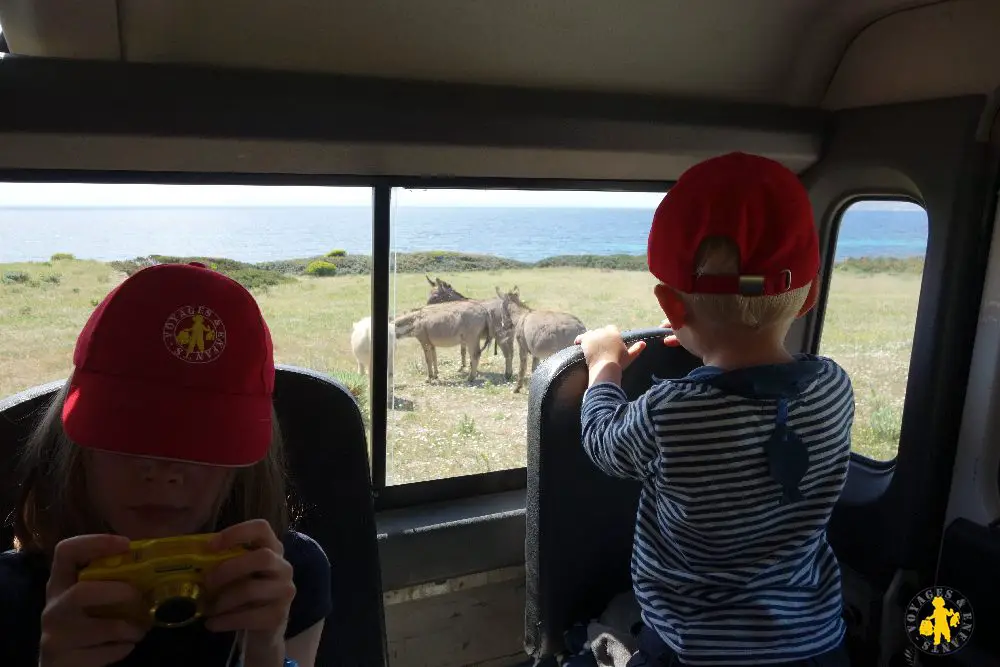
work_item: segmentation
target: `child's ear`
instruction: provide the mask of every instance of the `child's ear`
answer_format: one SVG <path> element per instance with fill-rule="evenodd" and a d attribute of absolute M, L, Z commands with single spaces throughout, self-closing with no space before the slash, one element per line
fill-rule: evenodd
<path fill-rule="evenodd" d="M 686 313 L 684 304 L 677 292 L 663 283 L 658 283 L 654 288 L 654 293 L 664 313 L 669 320 L 672 328 L 676 330 L 681 328 L 685 325 L 686 319 Z"/>
<path fill-rule="evenodd" d="M 818 294 L 820 282 L 818 277 L 812 281 L 806 300 L 803 305 L 798 314 L 797 317 L 802 317 L 814 307 L 818 298 Z"/>

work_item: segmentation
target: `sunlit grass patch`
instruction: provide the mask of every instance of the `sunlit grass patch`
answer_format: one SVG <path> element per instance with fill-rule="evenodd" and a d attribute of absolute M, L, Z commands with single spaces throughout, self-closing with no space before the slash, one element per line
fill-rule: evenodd
<path fill-rule="evenodd" d="M 503 354 L 494 355 L 492 345 L 483 353 L 478 380 L 467 383 L 468 366 L 460 373 L 458 347 L 438 349 L 440 379 L 428 382 L 423 352 L 415 340 L 405 339 L 398 342 L 389 426 L 390 479 L 397 483 L 521 466 L 525 464 L 527 393 L 512 394 L 513 383 L 505 382 Z M 889 459 L 895 456 L 921 275 L 906 263 L 881 274 L 870 261 L 862 267 L 848 266 L 835 270 L 825 321 L 821 352 L 838 360 L 851 375 L 858 411 L 853 434 L 854 449 L 876 459 Z M 0 265 L 0 277 L 24 273 L 24 277 L 0 281 L 0 397 L 68 375 L 75 339 L 94 307 L 126 274 L 104 263 L 63 258 L 53 262 Z M 369 378 L 359 374 L 349 341 L 353 323 L 371 312 L 371 278 L 364 274 L 340 274 L 343 257 L 337 257 L 338 274 L 324 278 L 284 272 L 276 282 L 269 275 L 252 290 L 272 331 L 277 361 L 328 373 L 340 380 L 357 396 L 367 419 Z M 572 312 L 591 328 L 613 323 L 625 330 L 654 326 L 663 318 L 652 292 L 655 281 L 646 271 L 588 267 L 504 268 L 498 264 L 496 269 L 435 273 L 471 298 L 489 298 L 516 285 L 529 306 Z M 426 302 L 429 288 L 423 273 L 396 274 L 390 287 L 390 300 L 397 313 L 418 307 Z M 269 269 L 232 265 L 232 271 Z M 515 349 L 514 372 L 519 367 Z"/>

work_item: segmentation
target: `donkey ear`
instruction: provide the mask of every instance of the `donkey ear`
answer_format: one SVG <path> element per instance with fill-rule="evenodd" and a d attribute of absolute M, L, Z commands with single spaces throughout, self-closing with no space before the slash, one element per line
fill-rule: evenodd
<path fill-rule="evenodd" d="M 518 295 L 519 295 L 518 285 L 515 285 L 512 290 L 511 290 L 513 294 Z"/>
<path fill-rule="evenodd" d="M 504 295 L 503 294 L 498 286 L 495 286 L 495 290 L 498 297 L 503 298 Z"/>
<path fill-rule="evenodd" d="M 431 280 L 427 274 L 425 274 L 425 277 L 429 284 L 433 287 L 435 286 L 435 285 L 434 281 Z"/>

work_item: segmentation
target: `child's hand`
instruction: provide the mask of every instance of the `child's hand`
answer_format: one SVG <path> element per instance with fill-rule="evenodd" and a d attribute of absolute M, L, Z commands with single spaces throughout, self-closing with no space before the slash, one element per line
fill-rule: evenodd
<path fill-rule="evenodd" d="M 254 548 L 247 553 L 221 563 L 206 576 L 206 590 L 214 599 L 207 615 L 206 627 L 213 632 L 247 630 L 247 667 L 257 664 L 280 664 L 284 657 L 284 635 L 288 619 L 290 606 L 296 592 L 293 580 L 293 568 L 283 556 L 283 546 L 266 521 L 257 519 L 230 526 L 219 533 L 210 545 L 215 549 L 224 550 L 248 543 Z"/>
<path fill-rule="evenodd" d="M 75 536 L 59 542 L 55 547 L 53 561 L 46 589 L 46 604 L 41 616 L 41 635 L 39 649 L 39 667 L 104 667 L 124 659 L 145 635 L 145 629 L 130 621 L 110 618 L 97 618 L 86 613 L 88 608 L 107 605 L 119 605 L 138 606 L 141 602 L 139 591 L 130 584 L 112 581 L 78 581 L 78 571 L 95 559 L 128 552 L 129 540 L 123 536 L 98 534 Z"/>
<path fill-rule="evenodd" d="M 680 346 L 680 342 L 675 335 L 672 333 L 664 337 L 663 341 L 664 345 L 672 347 Z M 662 328 L 668 328 L 672 329 L 672 326 L 668 318 L 664 318 L 659 326 Z"/>
<path fill-rule="evenodd" d="M 645 347 L 645 341 L 640 341 L 626 349 L 620 332 L 616 326 L 609 325 L 599 329 L 588 331 L 576 338 L 574 343 L 581 345 L 587 365 L 592 371 L 608 364 L 617 364 L 623 371 L 640 354 Z"/>

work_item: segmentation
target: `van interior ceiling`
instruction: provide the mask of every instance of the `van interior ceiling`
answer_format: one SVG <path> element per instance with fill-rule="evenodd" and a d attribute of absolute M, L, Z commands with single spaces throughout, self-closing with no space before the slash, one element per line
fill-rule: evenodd
<path fill-rule="evenodd" d="M 994 224 L 1000 173 L 1000 3 L 995 0 L 579 0 L 295 2 L 163 0 L 0 0 L 0 334 L 0 432 L 18 441 L 0 443 L 0 519 L 13 509 L 16 453 L 39 406 L 69 373 L 72 343 L 88 313 L 119 278 L 166 257 L 207 258 L 251 288 L 274 331 L 276 357 L 302 403 L 322 412 L 309 387 L 330 377 L 355 396 L 362 418 L 341 405 L 369 452 L 371 505 L 351 494 L 358 512 L 372 512 L 379 565 L 352 594 L 378 628 L 345 658 L 324 634 L 321 667 L 352 664 L 432 667 L 542 665 L 572 650 L 571 625 L 597 619 L 613 593 L 626 589 L 636 488 L 594 481 L 562 493 L 589 473 L 576 465 L 583 356 L 568 348 L 532 366 L 492 344 L 481 350 L 439 347 L 436 361 L 385 323 L 439 295 L 487 299 L 518 291 L 532 308 L 572 311 L 590 328 L 614 322 L 647 335 L 659 322 L 644 269 L 645 235 L 654 206 L 684 170 L 707 157 L 737 150 L 771 157 L 798 173 L 809 192 L 821 241 L 823 287 L 817 307 L 788 333 L 789 350 L 829 354 L 851 373 L 858 407 L 850 472 L 828 532 L 843 573 L 848 639 L 853 665 L 1000 665 L 1000 485 L 1000 227 Z M 975 631 L 949 649 L 911 632 L 913 596 L 933 585 L 960 595 L 975 610 Z M 633 385 L 685 373 L 689 359 L 658 353 L 631 371 Z M 287 425 L 298 441 L 338 444 L 303 406 Z M 370 316 L 368 362 L 351 348 L 362 316 Z M 310 468 L 308 449 L 296 451 L 293 475 Z M 359 563 L 361 548 L 332 564 Z M 521 361 L 526 388 L 513 392 Z"/>

